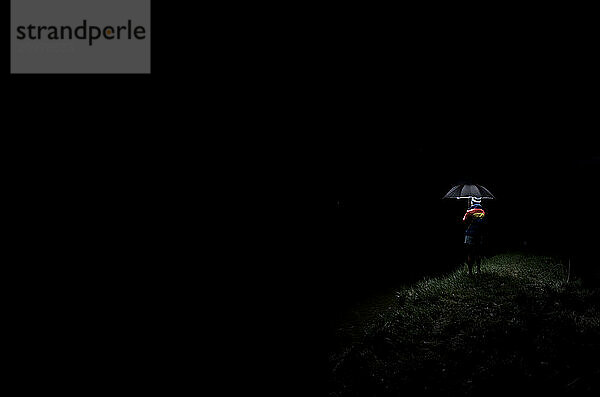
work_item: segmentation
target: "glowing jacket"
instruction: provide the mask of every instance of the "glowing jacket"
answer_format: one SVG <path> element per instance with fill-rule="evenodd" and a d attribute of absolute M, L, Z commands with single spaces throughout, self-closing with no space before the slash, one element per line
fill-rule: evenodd
<path fill-rule="evenodd" d="M 463 218 L 463 221 L 467 221 L 468 218 L 481 219 L 486 216 L 485 215 L 485 211 L 481 208 L 474 208 L 467 210 Z"/>
<path fill-rule="evenodd" d="M 485 220 L 486 215 L 484 210 L 478 205 L 474 205 L 468 209 L 463 218 L 463 222 L 464 222 L 468 225 L 464 235 L 477 236 L 481 234 L 483 225 Z"/>

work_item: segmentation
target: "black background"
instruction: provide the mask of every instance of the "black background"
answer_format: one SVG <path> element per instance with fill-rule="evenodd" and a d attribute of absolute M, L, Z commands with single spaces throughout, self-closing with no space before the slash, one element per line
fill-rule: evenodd
<path fill-rule="evenodd" d="M 583 275 L 593 274 L 594 246 L 598 221 L 598 153 L 593 141 L 597 133 L 594 64 L 586 43 L 586 23 L 566 27 L 566 20 L 517 13 L 509 19 L 447 14 L 439 10 L 367 10 L 350 6 L 285 9 L 229 6 L 224 9 L 196 9 L 152 2 L 152 75 L 110 76 L 10 75 L 8 58 L 5 77 L 6 167 L 15 206 L 15 240 L 23 244 L 17 298 L 24 331 L 33 340 L 52 323 L 57 329 L 74 323 L 88 331 L 68 334 L 71 340 L 88 340 L 88 335 L 100 335 L 112 357 L 124 355 L 145 365 L 139 381 L 151 387 L 169 372 L 169 384 L 203 386 L 199 360 L 207 359 L 228 386 L 232 376 L 277 392 L 311 391 L 324 379 L 331 316 L 363 296 L 425 274 L 449 270 L 460 262 L 462 201 L 440 199 L 455 184 L 467 180 L 487 186 L 498 198 L 485 204 L 490 216 L 490 254 L 514 248 L 575 258 L 575 269 Z M 126 343 L 115 329 L 126 329 Z M 65 334 L 47 332 L 51 341 Z"/>

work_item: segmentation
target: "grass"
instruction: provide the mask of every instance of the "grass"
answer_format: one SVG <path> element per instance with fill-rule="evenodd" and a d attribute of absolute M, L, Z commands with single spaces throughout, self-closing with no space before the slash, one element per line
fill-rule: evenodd
<path fill-rule="evenodd" d="M 501 395 L 517 392 L 545 393 L 570 395 L 595 394 L 599 391 L 600 365 L 600 295 L 598 290 L 584 288 L 577 279 L 567 283 L 565 268 L 548 257 L 507 254 L 484 259 L 481 275 L 469 276 L 465 268 L 458 269 L 447 276 L 423 280 L 397 292 L 393 304 L 361 328 L 361 338 L 331 357 L 331 373 L 330 396 L 464 395 Z"/>

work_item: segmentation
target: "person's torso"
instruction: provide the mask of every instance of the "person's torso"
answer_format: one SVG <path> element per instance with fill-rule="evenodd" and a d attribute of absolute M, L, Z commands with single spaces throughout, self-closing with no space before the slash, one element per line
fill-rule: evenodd
<path fill-rule="evenodd" d="M 467 219 L 467 226 L 465 234 L 471 236 L 479 236 L 483 231 L 486 215 L 483 211 L 480 213 L 470 214 Z"/>

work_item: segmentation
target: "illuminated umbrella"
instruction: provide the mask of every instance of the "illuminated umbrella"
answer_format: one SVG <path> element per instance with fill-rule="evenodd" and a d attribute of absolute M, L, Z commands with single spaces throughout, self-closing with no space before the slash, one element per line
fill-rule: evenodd
<path fill-rule="evenodd" d="M 459 184 L 450 189 L 443 198 L 455 198 L 459 199 L 464 198 L 472 198 L 472 197 L 484 199 L 493 199 L 495 198 L 489 190 L 484 187 L 480 185 L 474 184 Z"/>
<path fill-rule="evenodd" d="M 495 199 L 491 192 L 483 186 L 475 184 L 459 184 L 450 189 L 443 198 L 469 199 L 467 204 L 470 206 L 472 202 L 477 202 L 482 199 Z"/>

